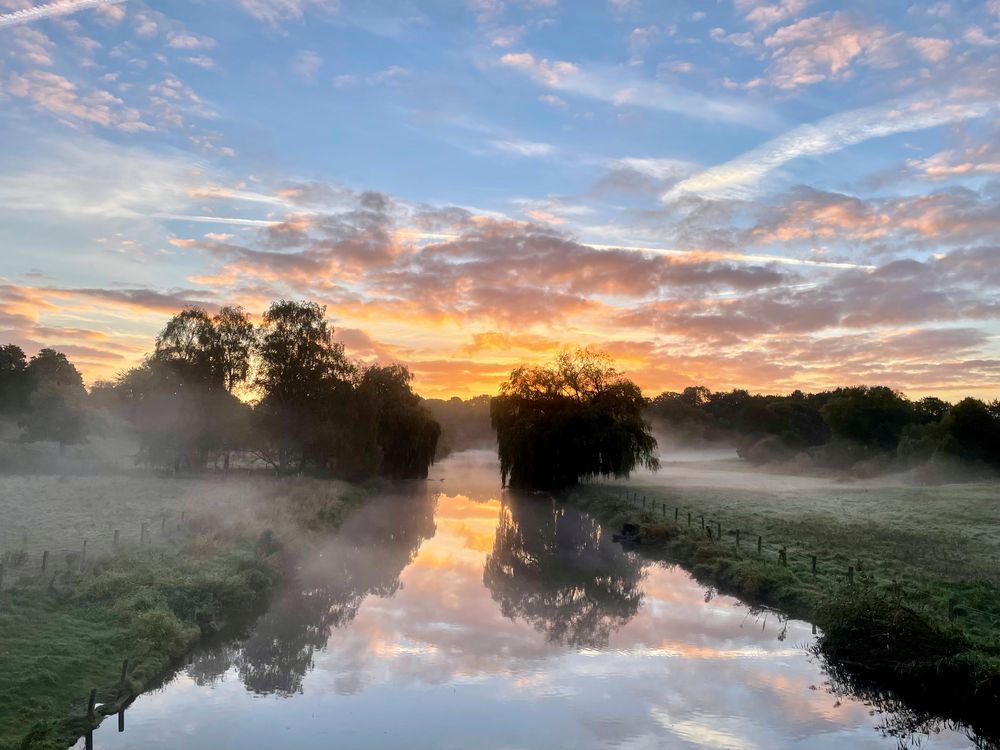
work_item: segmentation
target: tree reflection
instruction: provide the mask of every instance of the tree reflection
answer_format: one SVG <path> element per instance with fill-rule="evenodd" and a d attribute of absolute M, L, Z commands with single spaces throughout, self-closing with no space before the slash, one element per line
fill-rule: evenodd
<path fill-rule="evenodd" d="M 366 596 L 389 597 L 399 589 L 399 575 L 413 559 L 422 542 L 435 534 L 434 499 L 424 482 L 396 486 L 399 492 L 373 499 L 348 519 L 339 532 L 320 545 L 299 570 L 293 585 L 278 596 L 269 609 L 254 625 L 247 639 L 236 648 L 219 647 L 199 654 L 187 670 L 201 684 L 211 683 L 233 665 L 248 690 L 258 694 L 292 695 L 301 692 L 303 678 L 312 665 L 315 651 L 324 647 L 332 629 L 351 622 Z"/>
<path fill-rule="evenodd" d="M 530 497 L 509 496 L 502 507 L 493 547 L 484 567 L 484 581 L 505 617 L 525 620 L 544 633 L 550 641 L 576 647 L 604 647 L 611 633 L 634 617 L 642 601 L 640 586 L 643 565 L 637 556 L 625 553 L 595 521 L 577 511 Z"/>

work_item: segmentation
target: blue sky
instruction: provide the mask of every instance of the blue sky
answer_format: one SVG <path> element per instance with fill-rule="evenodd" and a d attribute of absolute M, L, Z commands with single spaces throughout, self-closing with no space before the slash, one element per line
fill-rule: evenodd
<path fill-rule="evenodd" d="M 256 314 L 278 296 L 322 301 L 349 350 L 364 360 L 402 360 L 414 369 L 418 391 L 435 395 L 491 391 L 513 362 L 544 359 L 566 345 L 591 344 L 610 350 L 649 392 L 692 384 L 777 391 L 861 382 L 884 382 L 913 394 L 996 396 L 1000 370 L 1000 101 L 1000 2 L 825 3 L 801 0 L 665 3 L 648 0 L 475 0 L 447 2 L 333 2 L 329 0 L 73 1 L 0 0 L 0 336 L 33 351 L 48 344 L 67 351 L 93 381 L 137 362 L 172 309 L 239 302 Z"/>

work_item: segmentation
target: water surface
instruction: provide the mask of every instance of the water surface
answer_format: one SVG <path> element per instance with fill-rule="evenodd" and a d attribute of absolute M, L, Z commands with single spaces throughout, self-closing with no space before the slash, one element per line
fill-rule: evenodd
<path fill-rule="evenodd" d="M 808 623 L 784 620 L 703 588 L 683 570 L 649 563 L 612 541 L 611 534 L 586 515 L 545 498 L 500 491 L 496 460 L 486 452 L 465 452 L 440 463 L 427 482 L 390 484 L 304 561 L 296 581 L 277 595 L 268 612 L 241 638 L 198 652 L 163 688 L 141 696 L 127 711 L 123 734 L 111 718 L 94 735 L 99 749 L 443 748 L 496 750 L 547 748 L 895 748 L 900 741 L 886 732 L 898 720 L 830 688 L 819 662 L 806 650 L 815 638 Z M 902 738 L 932 748 L 971 747 L 970 741 L 956 731 Z"/>

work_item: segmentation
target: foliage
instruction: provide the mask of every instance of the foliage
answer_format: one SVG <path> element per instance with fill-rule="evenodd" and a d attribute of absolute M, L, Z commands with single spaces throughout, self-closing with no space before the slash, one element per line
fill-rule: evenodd
<path fill-rule="evenodd" d="M 381 473 L 388 478 L 426 478 L 429 465 L 433 464 L 441 427 L 411 388 L 412 376 L 404 365 L 397 364 L 384 367 L 371 366 L 364 371 L 358 389 L 361 398 L 373 404 L 376 440 L 381 456 Z"/>
<path fill-rule="evenodd" d="M 625 477 L 639 465 L 657 469 L 656 442 L 641 414 L 645 401 L 638 386 L 618 372 L 607 355 L 584 349 L 560 355 L 549 367 L 516 367 L 491 403 L 491 423 L 496 430 L 503 482 L 512 486 L 535 489 L 551 489 L 569 486 L 596 475 Z"/>
<path fill-rule="evenodd" d="M 81 375 L 64 354 L 47 348 L 41 350 L 27 365 L 26 372 L 31 388 L 26 411 L 21 422 L 25 429 L 23 439 L 28 442 L 47 441 L 57 442 L 62 447 L 69 444 L 84 442 L 86 434 L 86 393 Z"/>
<path fill-rule="evenodd" d="M 17 346 L 13 344 L 0 346 L 0 416 L 17 415 L 25 408 L 28 396 L 31 390 L 31 386 L 27 370 L 27 361 L 24 352 Z"/>
<path fill-rule="evenodd" d="M 846 467 L 854 463 L 896 457 L 911 463 L 948 455 L 972 463 L 1000 465 L 1000 407 L 971 398 L 954 405 L 931 396 L 912 403 L 903 394 L 884 386 L 858 386 L 811 394 L 798 391 L 786 396 L 750 394 L 744 390 L 714 393 L 703 387 L 690 387 L 680 393 L 665 392 L 652 399 L 647 413 L 654 422 L 687 440 L 724 440 L 734 442 L 741 457 L 754 462 L 788 460 L 801 451 L 817 464 Z"/>

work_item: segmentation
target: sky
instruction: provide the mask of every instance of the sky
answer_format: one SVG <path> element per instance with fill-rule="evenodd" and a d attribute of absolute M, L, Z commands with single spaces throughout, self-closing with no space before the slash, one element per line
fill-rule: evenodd
<path fill-rule="evenodd" d="M 65 351 L 92 384 L 139 362 L 168 317 L 185 306 L 240 304 L 257 316 L 276 298 L 321 302 L 351 357 L 409 365 L 417 392 L 429 397 L 493 393 L 514 364 L 545 361 L 567 346 L 588 345 L 607 350 L 648 395 L 693 385 L 777 393 L 865 383 L 890 385 L 913 397 L 1000 397 L 1000 0 L 908 2 L 569 0 L 59 0 L 0 0 L 0 343 Z"/>

